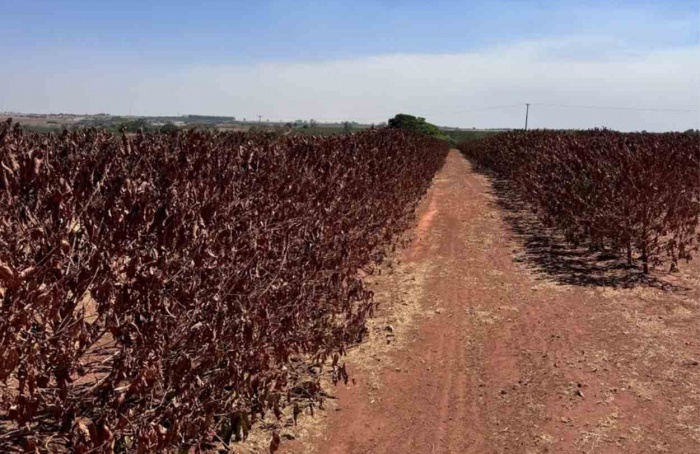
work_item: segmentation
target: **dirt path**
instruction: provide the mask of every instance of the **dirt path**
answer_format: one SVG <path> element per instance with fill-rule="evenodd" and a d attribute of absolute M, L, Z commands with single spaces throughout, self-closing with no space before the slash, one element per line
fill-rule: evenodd
<path fill-rule="evenodd" d="M 525 228 L 528 220 L 498 204 L 489 179 L 472 171 L 469 163 L 452 150 L 422 206 L 414 244 L 404 254 L 402 282 L 411 279 L 419 310 L 413 316 L 412 328 L 392 333 L 401 347 L 383 353 L 373 368 L 367 367 L 368 355 L 349 356 L 349 369 L 356 382 L 336 387 L 338 407 L 322 416 L 325 427 L 309 441 L 288 443 L 283 452 L 351 453 L 695 453 L 700 451 L 700 323 L 696 276 L 698 266 L 688 268 L 672 282 L 687 289 L 664 290 L 643 284 L 626 289 L 613 288 L 616 279 L 575 279 L 586 264 L 582 253 L 547 241 L 540 233 Z M 400 301 L 405 295 L 395 288 L 394 300 Z M 385 306 L 384 311 L 397 311 L 396 302 Z"/>

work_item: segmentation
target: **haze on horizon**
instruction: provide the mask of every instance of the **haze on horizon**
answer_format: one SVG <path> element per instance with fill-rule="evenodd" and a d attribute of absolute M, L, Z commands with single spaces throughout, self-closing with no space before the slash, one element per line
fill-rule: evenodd
<path fill-rule="evenodd" d="M 469 128 L 522 127 L 525 103 L 532 103 L 530 122 L 532 128 L 579 128 L 606 127 L 623 130 L 682 130 L 700 127 L 700 6 L 696 0 L 646 1 L 434 1 L 361 0 L 352 3 L 275 0 L 256 2 L 200 1 L 196 6 L 189 2 L 120 1 L 112 2 L 25 0 L 21 2 L 0 1 L 0 50 L 5 57 L 0 75 L 0 110 L 39 113 L 101 113 L 144 115 L 205 114 L 276 120 L 314 119 L 324 121 L 381 122 L 399 112 L 421 115 L 436 124 Z"/>

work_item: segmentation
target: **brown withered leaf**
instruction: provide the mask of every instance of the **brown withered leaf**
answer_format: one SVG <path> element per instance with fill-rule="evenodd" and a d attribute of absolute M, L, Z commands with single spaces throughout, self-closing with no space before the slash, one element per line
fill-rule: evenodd
<path fill-rule="evenodd" d="M 279 449 L 281 442 L 281 440 L 279 435 L 275 430 L 272 435 L 272 439 L 269 448 L 270 453 L 273 454 Z"/>

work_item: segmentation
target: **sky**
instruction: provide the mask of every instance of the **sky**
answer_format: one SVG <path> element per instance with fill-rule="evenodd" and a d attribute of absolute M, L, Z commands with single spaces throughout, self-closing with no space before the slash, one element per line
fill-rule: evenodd
<path fill-rule="evenodd" d="M 623 130 L 681 130 L 700 127 L 700 4 L 697 0 L 637 1 L 541 1 L 531 0 L 449 1 L 445 0 L 263 1 L 96 1 L 0 0 L 0 111 L 44 113 L 102 113 L 141 115 L 201 114 L 285 120 L 381 122 L 400 112 L 422 116 L 439 125 L 478 128 L 523 127 L 526 103 L 530 103 L 530 128 L 579 128 L 606 127 Z"/>

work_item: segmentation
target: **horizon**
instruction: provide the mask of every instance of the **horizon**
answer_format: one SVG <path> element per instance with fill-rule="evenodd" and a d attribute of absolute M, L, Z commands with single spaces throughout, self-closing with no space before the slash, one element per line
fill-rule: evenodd
<path fill-rule="evenodd" d="M 84 0 L 63 1 L 58 7 L 50 2 L 33 0 L 4 4 L 0 27 L 0 49 L 6 56 L 6 70 L 0 74 L 0 111 L 41 114 L 60 113 L 146 117 L 150 116 L 205 115 L 253 119 L 260 115 L 271 121 L 316 120 L 320 122 L 356 121 L 365 124 L 384 122 L 398 112 L 416 115 L 442 126 L 469 129 L 520 128 L 524 122 L 525 104 L 530 103 L 530 129 L 585 129 L 601 127 L 623 131 L 654 131 L 700 129 L 700 6 L 694 1 L 676 0 L 662 4 L 651 2 L 541 2 L 523 1 L 472 2 L 440 1 L 427 5 L 421 2 L 359 1 L 349 7 L 339 2 L 310 2 L 268 1 L 253 5 L 237 2 L 204 1 L 195 8 L 183 1 L 159 8 L 155 2 L 90 3 Z"/>
<path fill-rule="evenodd" d="M 10 119 L 24 127 L 34 128 L 38 125 L 23 124 L 21 119 L 28 118 L 73 117 L 77 118 L 106 116 L 112 118 L 120 118 L 132 120 L 168 119 L 172 120 L 185 119 L 194 117 L 220 119 L 224 121 L 216 127 L 229 127 L 236 124 L 276 126 L 288 124 L 308 124 L 315 122 L 319 128 L 329 128 L 341 126 L 347 123 L 363 128 L 382 127 L 387 126 L 387 119 L 374 123 L 365 123 L 353 120 L 339 121 L 320 121 L 313 118 L 309 119 L 300 119 L 260 120 L 249 118 L 241 118 L 223 115 L 192 114 L 143 116 L 128 114 L 112 114 L 105 112 L 94 114 L 62 112 L 45 113 L 1 111 L 0 116 L 0 122 Z M 698 132 L 700 129 L 694 128 L 661 131 L 631 130 L 626 131 L 605 127 L 577 128 L 564 128 L 532 127 L 528 126 L 527 130 L 576 131 L 584 131 L 598 129 L 603 129 L 618 132 L 660 133 L 671 132 Z M 523 127 L 485 127 L 481 128 L 436 124 L 434 125 L 445 131 L 484 132 L 490 131 L 494 132 L 523 130 Z M 81 124 L 65 126 L 69 128 L 86 126 Z M 197 123 L 192 123 L 192 127 L 205 126 Z M 180 127 L 190 127 L 186 123 Z M 57 126 L 56 130 L 63 129 Z"/>

